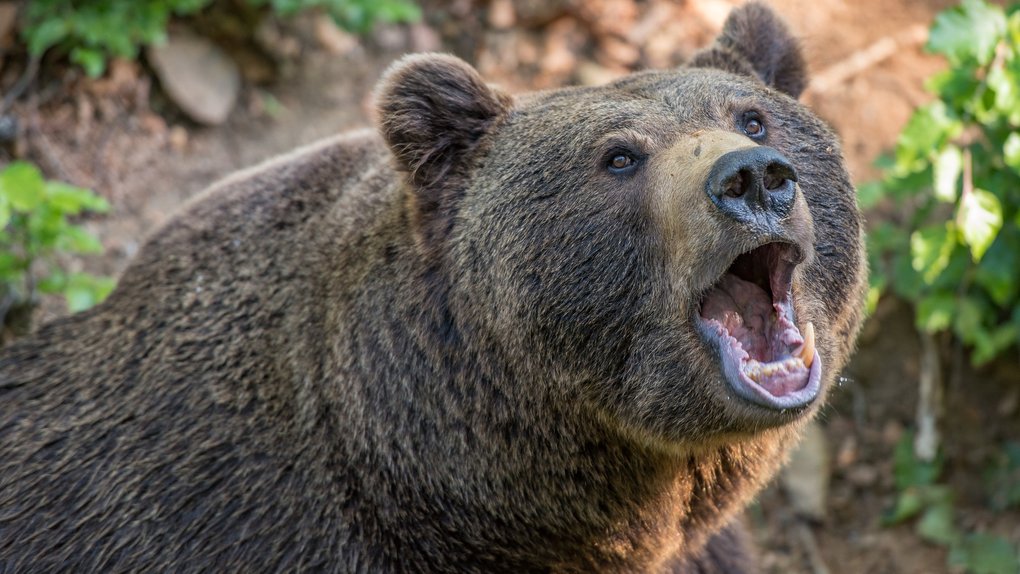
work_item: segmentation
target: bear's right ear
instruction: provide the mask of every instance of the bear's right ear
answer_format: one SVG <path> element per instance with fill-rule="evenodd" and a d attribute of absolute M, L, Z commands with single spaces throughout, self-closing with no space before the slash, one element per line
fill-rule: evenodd
<path fill-rule="evenodd" d="M 461 183 L 479 140 L 510 112 L 512 102 L 510 96 L 489 87 L 469 64 L 454 56 L 441 54 L 418 54 L 406 56 L 389 67 L 376 89 L 376 104 L 381 132 L 398 162 L 398 168 L 407 172 L 418 193 L 418 199 L 426 202 L 418 208 L 431 209 L 429 203 L 439 201 L 441 197 L 428 197 L 441 188 L 448 189 Z"/>
<path fill-rule="evenodd" d="M 713 45 L 697 53 L 689 63 L 690 67 L 715 68 L 756 77 L 766 84 L 797 99 L 807 85 L 807 68 L 798 41 L 791 33 L 783 20 L 764 3 L 753 1 L 731 11 L 720 34 Z"/>

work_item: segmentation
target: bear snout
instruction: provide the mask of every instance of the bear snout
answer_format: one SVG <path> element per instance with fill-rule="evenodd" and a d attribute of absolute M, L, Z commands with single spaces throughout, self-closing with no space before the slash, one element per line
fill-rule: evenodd
<path fill-rule="evenodd" d="M 711 200 L 720 212 L 743 225 L 767 230 L 778 226 L 780 221 L 788 216 L 795 203 L 797 174 L 792 164 L 778 151 L 770 147 L 759 146 L 731 151 L 724 154 L 715 162 L 706 181 L 705 190 Z"/>

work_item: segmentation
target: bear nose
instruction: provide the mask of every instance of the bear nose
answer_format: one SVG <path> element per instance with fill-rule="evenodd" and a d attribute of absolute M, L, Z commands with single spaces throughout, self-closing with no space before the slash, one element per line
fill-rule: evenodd
<path fill-rule="evenodd" d="M 762 146 L 756 146 L 729 152 L 721 156 L 712 167 L 706 185 L 706 191 L 713 203 L 725 214 L 741 223 L 750 224 L 760 223 L 765 224 L 770 220 L 788 215 L 794 203 L 795 195 L 796 170 L 782 154 L 773 148 Z"/>

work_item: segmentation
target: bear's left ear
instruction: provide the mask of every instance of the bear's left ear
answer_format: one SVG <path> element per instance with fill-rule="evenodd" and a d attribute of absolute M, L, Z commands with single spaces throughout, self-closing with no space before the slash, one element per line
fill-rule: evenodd
<path fill-rule="evenodd" d="M 449 230 L 457 207 L 457 200 L 464 189 L 470 169 L 483 136 L 508 115 L 513 104 L 510 96 L 488 86 L 473 67 L 455 56 L 440 54 L 418 54 L 407 56 L 390 66 L 379 83 L 375 95 L 380 131 L 397 161 L 397 168 L 407 173 L 412 186 L 410 198 L 420 237 L 427 249 L 436 249 Z"/>
<path fill-rule="evenodd" d="M 728 17 L 720 34 L 713 45 L 697 53 L 688 65 L 692 67 L 713 67 L 739 74 L 752 75 L 767 84 L 797 99 L 807 85 L 806 65 L 797 40 L 791 33 L 784 21 L 763 3 L 754 1 L 733 10 Z"/>

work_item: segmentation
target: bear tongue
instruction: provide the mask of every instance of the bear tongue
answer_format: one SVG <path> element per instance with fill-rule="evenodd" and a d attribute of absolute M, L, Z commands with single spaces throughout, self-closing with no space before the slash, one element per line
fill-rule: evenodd
<path fill-rule="evenodd" d="M 701 316 L 706 320 L 716 320 L 738 341 L 751 358 L 760 361 L 771 360 L 769 340 L 770 328 L 773 305 L 768 293 L 757 285 L 728 273 L 720 281 L 708 294 L 702 303 Z"/>

